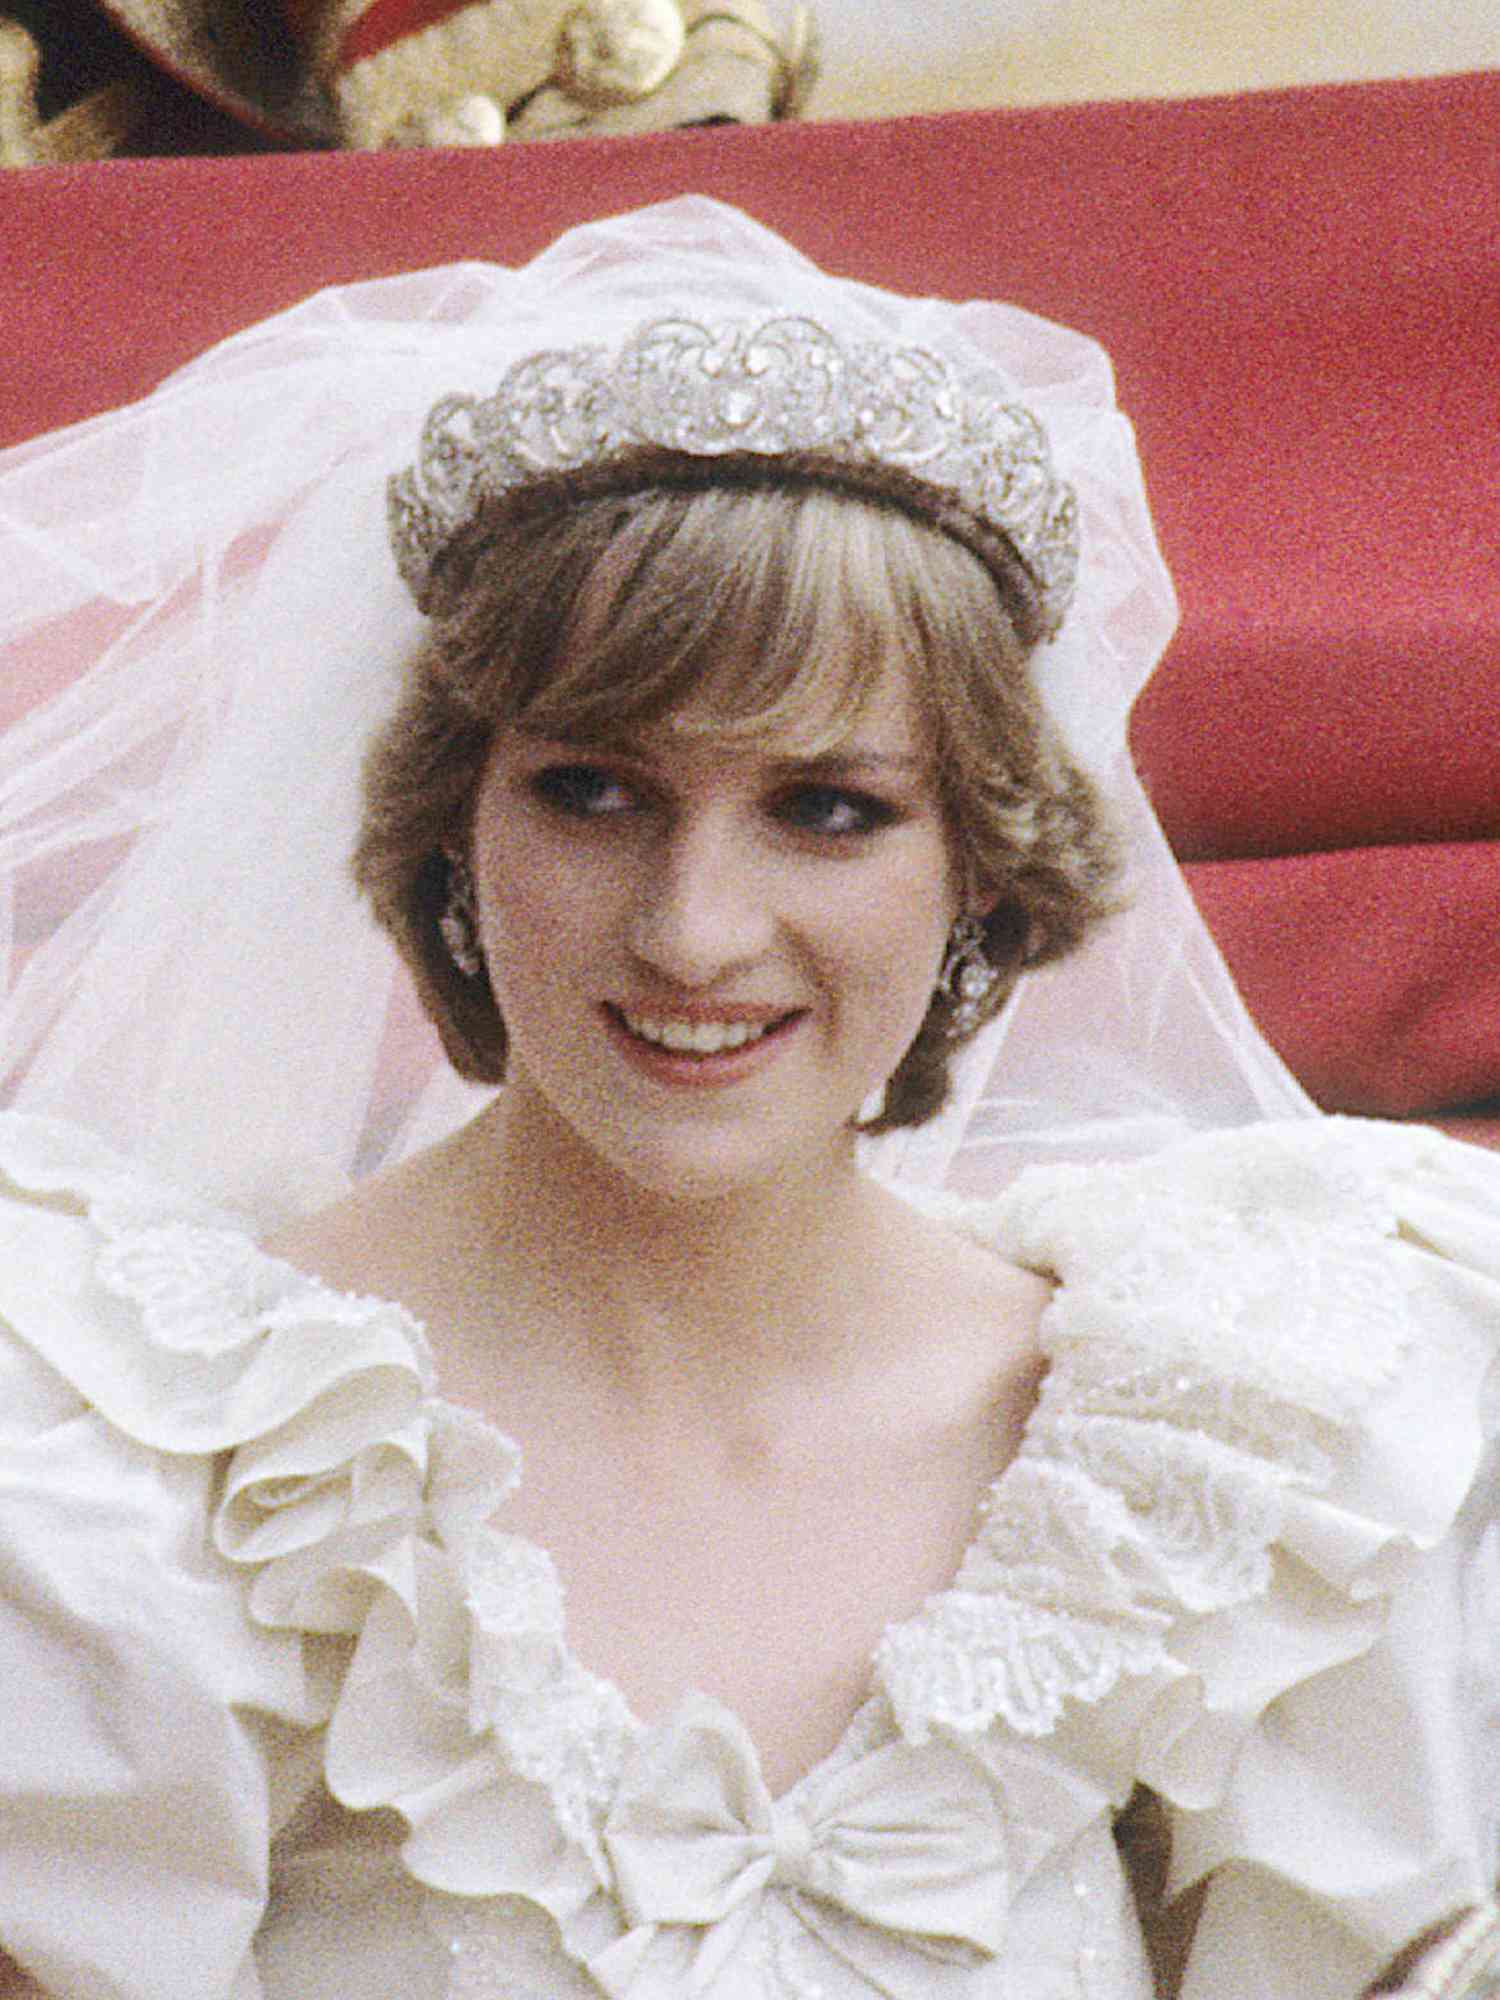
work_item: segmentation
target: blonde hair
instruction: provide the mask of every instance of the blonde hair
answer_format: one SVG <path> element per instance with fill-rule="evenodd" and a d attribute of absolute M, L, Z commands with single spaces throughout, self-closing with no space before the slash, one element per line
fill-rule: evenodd
<path fill-rule="evenodd" d="M 429 641 L 411 662 L 405 694 L 366 759 L 364 820 L 354 874 L 404 956 L 455 1068 L 477 1082 L 503 1078 L 506 1031 L 486 981 L 459 973 L 437 927 L 449 891 L 450 854 L 466 849 L 472 804 L 499 729 L 605 744 L 663 723 L 748 742 L 774 735 L 815 756 L 851 731 L 874 679 L 894 659 L 908 668 L 965 900 L 985 909 L 986 951 L 1000 976 L 980 1019 L 999 1008 L 1023 968 L 1062 957 L 1114 906 L 1115 847 L 1095 790 L 1066 754 L 1026 666 L 1037 633 L 1034 594 L 1020 562 L 978 555 L 901 502 L 793 476 L 714 463 L 713 470 L 652 467 L 651 483 L 579 496 L 578 480 L 535 491 L 480 519 L 441 571 Z M 889 1082 L 873 1131 L 922 1122 L 942 1105 L 955 1036 L 953 1002 L 936 992 L 919 1034 Z"/>

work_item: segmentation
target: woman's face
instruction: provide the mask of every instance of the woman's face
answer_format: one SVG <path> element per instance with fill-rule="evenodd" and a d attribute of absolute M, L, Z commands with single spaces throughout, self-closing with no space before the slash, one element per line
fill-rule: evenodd
<path fill-rule="evenodd" d="M 897 1064 L 923 1021 L 956 905 L 948 842 L 932 767 L 902 668 L 887 667 L 846 738 L 814 757 L 790 738 L 736 742 L 666 727 L 606 750 L 507 732 L 498 739 L 476 803 L 472 850 L 482 941 L 509 1039 L 508 1093 L 519 1111 L 542 1114 L 608 1166 L 663 1194 L 709 1195 L 803 1170 L 816 1176 L 848 1156 L 850 1121 Z"/>

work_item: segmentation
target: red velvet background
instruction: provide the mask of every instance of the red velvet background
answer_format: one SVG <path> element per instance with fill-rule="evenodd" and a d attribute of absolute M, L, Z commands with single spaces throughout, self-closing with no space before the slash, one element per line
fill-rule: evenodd
<path fill-rule="evenodd" d="M 206 343 L 323 284 L 467 256 L 526 257 L 567 224 L 691 188 L 736 201 L 832 267 L 897 287 L 1004 296 L 1094 333 L 1115 356 L 1124 404 L 1136 418 L 1164 546 L 1183 596 L 1184 628 L 1136 718 L 1135 745 L 1170 833 L 1252 1006 L 1315 1093 L 1329 1105 L 1410 1115 L 1500 1102 L 1500 75 L 1187 101 L 965 114 L 858 125 L 724 130 L 474 153 L 333 154 L 123 162 L 12 172 L 0 185 L 0 442 L 78 418 L 140 393 Z"/>

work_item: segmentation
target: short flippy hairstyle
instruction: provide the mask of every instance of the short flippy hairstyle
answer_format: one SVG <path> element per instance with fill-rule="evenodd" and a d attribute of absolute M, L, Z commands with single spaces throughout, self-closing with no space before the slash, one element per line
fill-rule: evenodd
<path fill-rule="evenodd" d="M 1117 847 L 1096 789 L 1068 755 L 1027 671 L 1040 631 L 1034 590 L 1023 566 L 1000 545 L 976 551 L 896 498 L 841 489 L 835 480 L 719 461 L 711 469 L 664 461 L 599 480 L 542 482 L 481 513 L 444 559 L 431 604 L 431 633 L 410 664 L 402 700 L 369 749 L 354 874 L 406 961 L 453 1066 L 474 1082 L 501 1082 L 506 1071 L 507 1031 L 487 981 L 458 971 L 439 931 L 454 853 L 467 852 L 472 813 L 497 731 L 510 728 L 602 746 L 670 719 L 739 742 L 790 731 L 810 756 L 832 747 L 854 725 L 873 678 L 892 658 L 905 663 L 930 749 L 955 870 L 966 904 L 983 909 L 987 953 L 999 976 L 975 1028 L 1001 1007 L 1022 970 L 1063 957 L 1116 905 Z M 945 1102 L 950 1056 L 961 1043 L 951 999 L 939 990 L 865 1131 L 920 1124 Z"/>

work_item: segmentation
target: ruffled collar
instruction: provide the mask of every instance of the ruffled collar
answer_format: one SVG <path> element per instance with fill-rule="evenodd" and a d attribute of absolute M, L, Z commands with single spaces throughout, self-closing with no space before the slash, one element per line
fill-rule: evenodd
<path fill-rule="evenodd" d="M 1060 1282 L 1045 1324 L 1050 1370 L 1019 1455 L 994 1484 L 981 1528 L 952 1584 L 883 1638 L 867 1703 L 838 1750 L 776 1802 L 767 1795 L 753 1748 L 733 1715 L 702 1697 L 650 1727 L 568 1651 L 558 1575 L 543 1549 L 503 1530 L 503 1502 L 520 1474 L 514 1444 L 437 1396 L 422 1331 L 397 1305 L 342 1296 L 255 1248 L 243 1226 L 156 1188 L 59 1127 L 9 1119 L 0 1158 L 18 1186 L 85 1205 L 98 1238 L 86 1288 L 101 1336 L 92 1361 L 70 1371 L 119 1428 L 163 1449 L 218 1452 L 224 1467 L 213 1532 L 222 1555 L 245 1574 L 250 1614 L 265 1626 L 346 1641 L 346 1663 L 331 1694 L 325 1765 L 330 1791 L 349 1807 L 397 1806 L 412 1828 L 404 1858 L 419 1880 L 456 1897 L 521 1895 L 551 1914 L 571 1952 L 608 1994 L 730 1993 L 738 1940 L 767 1889 L 848 1964 L 879 1954 L 883 1992 L 962 1993 L 967 1971 L 992 1956 L 1015 1883 L 1099 1813 L 1122 1782 L 1111 1758 L 1090 1776 L 1058 1730 L 1129 1681 L 1157 1695 L 1194 1673 L 1173 1631 L 1267 1592 L 1289 1496 L 1322 1487 L 1340 1430 L 1399 1360 L 1404 1323 L 1376 1254 L 1394 1227 L 1372 1184 L 1256 1135 L 1233 1174 L 1144 1168 L 1031 1174 L 1002 1202 L 966 1215 L 972 1233 Z M 1228 1371 L 1208 1365 L 1200 1323 L 1239 1327 L 1271 1309 L 1322 1315 L 1319 1346 L 1286 1371 L 1253 1340 L 1230 1345 Z M 1247 1224 L 1265 1241 L 1268 1181 L 1289 1174 L 1310 1229 L 1278 1207 L 1280 1238 L 1259 1264 L 1238 1254 Z M 892 1935 L 906 1940 L 909 1978 L 886 1965 Z"/>

